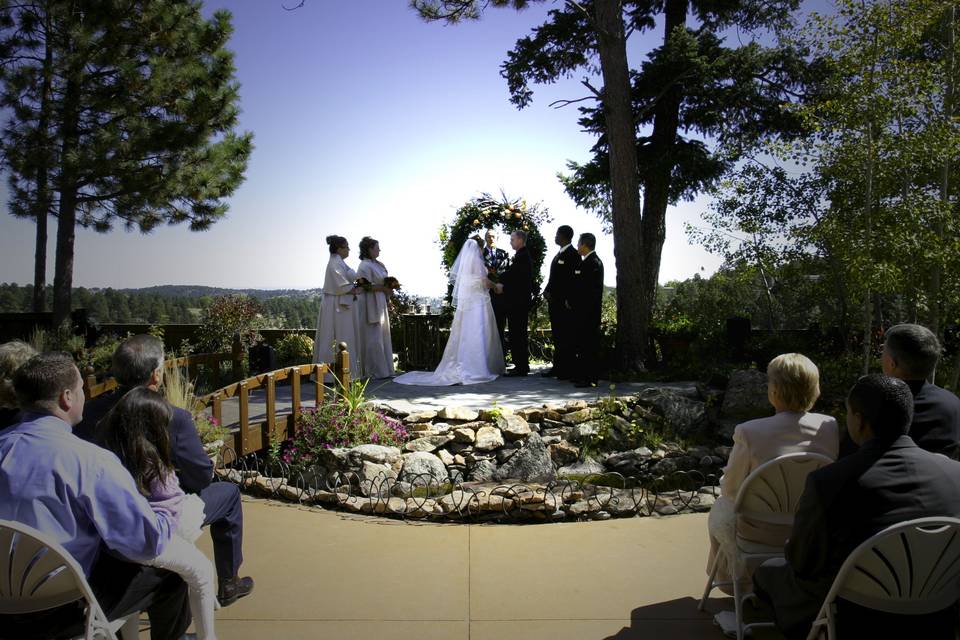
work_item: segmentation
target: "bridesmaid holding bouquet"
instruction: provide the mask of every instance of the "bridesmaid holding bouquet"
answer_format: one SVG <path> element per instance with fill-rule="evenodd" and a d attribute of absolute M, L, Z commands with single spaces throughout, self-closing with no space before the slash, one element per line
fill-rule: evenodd
<path fill-rule="evenodd" d="M 359 377 L 363 374 L 360 365 L 360 353 L 362 349 L 359 337 L 359 326 L 357 308 L 358 298 L 363 298 L 363 289 L 357 285 L 358 274 L 344 262 L 350 251 L 346 237 L 331 235 L 325 239 L 329 247 L 330 256 L 326 269 L 314 348 L 313 362 L 333 364 L 338 343 L 346 342 L 350 357 L 351 377 Z M 333 379 L 328 375 L 327 380 Z"/>
<path fill-rule="evenodd" d="M 391 337 L 388 298 L 399 285 L 396 279 L 389 276 L 386 267 L 378 260 L 380 253 L 379 241 L 367 236 L 359 242 L 361 263 L 357 271 L 358 277 L 367 281 L 370 285 L 365 286 L 358 305 L 361 366 L 365 375 L 374 378 L 387 378 L 395 375 Z"/>

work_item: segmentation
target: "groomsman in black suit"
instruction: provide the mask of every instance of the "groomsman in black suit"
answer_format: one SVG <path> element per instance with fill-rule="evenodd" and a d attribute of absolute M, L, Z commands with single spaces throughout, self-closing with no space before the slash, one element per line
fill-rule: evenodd
<path fill-rule="evenodd" d="M 493 231 L 488 229 L 485 234 L 485 245 L 482 251 L 484 262 L 494 281 L 499 282 L 502 276 L 510 266 L 510 260 L 506 251 L 495 246 L 495 235 Z M 501 343 L 502 349 L 506 354 L 505 329 L 507 314 L 507 303 L 505 297 L 496 295 L 495 291 L 491 288 L 490 295 Z"/>
<path fill-rule="evenodd" d="M 526 246 L 527 233 L 518 230 L 511 233 L 511 247 L 516 251 L 509 267 L 502 275 L 495 289 L 498 296 L 505 299 L 507 319 L 510 335 L 509 346 L 514 367 L 506 376 L 527 376 L 529 371 L 528 332 L 528 320 L 533 294 L 534 282 L 532 258 Z"/>
<path fill-rule="evenodd" d="M 551 262 L 548 282 L 544 291 L 544 296 L 547 300 L 554 346 L 553 367 L 541 375 L 556 377 L 560 379 L 570 379 L 574 373 L 575 346 L 574 342 L 575 336 L 574 317 L 572 300 L 574 272 L 581 264 L 581 258 L 576 248 L 572 246 L 573 230 L 570 226 L 563 225 L 558 228 L 555 237 L 555 243 L 561 248 Z"/>
<path fill-rule="evenodd" d="M 584 233 L 579 236 L 578 251 L 583 260 L 574 271 L 572 302 L 574 307 L 576 351 L 575 368 L 573 372 L 573 379 L 576 387 L 592 387 L 597 385 L 599 379 L 600 331 L 604 273 L 603 263 L 595 253 L 596 240 L 594 234 Z"/>

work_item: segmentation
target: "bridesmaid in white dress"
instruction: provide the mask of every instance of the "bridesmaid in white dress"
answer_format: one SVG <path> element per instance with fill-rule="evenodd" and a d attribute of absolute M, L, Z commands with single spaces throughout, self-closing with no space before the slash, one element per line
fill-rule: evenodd
<path fill-rule="evenodd" d="M 350 249 L 346 238 L 334 234 L 325 238 L 331 253 L 326 269 L 314 347 L 313 362 L 333 364 L 337 346 L 341 342 L 346 342 L 350 357 L 350 368 L 351 378 L 361 377 L 363 373 L 360 364 L 360 349 L 357 309 L 357 299 L 364 291 L 356 286 L 357 273 L 343 261 L 349 255 Z M 332 380 L 331 376 L 327 376 L 327 381 Z"/>
<path fill-rule="evenodd" d="M 395 372 L 394 368 L 388 305 L 388 296 L 392 295 L 392 290 L 383 284 L 388 272 L 385 266 L 378 260 L 380 249 L 378 241 L 366 235 L 359 243 L 361 262 L 357 270 L 357 275 L 371 283 L 370 290 L 359 296 L 358 310 L 361 348 L 360 359 L 364 374 L 372 378 L 391 378 Z"/>

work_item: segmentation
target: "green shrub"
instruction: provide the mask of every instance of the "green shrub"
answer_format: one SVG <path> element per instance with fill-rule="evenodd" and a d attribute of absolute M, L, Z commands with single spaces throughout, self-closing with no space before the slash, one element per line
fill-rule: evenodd
<path fill-rule="evenodd" d="M 199 331 L 199 347 L 202 352 L 218 353 L 232 351 L 234 335 L 239 336 L 241 347 L 245 350 L 261 341 L 259 330 L 263 326 L 262 306 L 256 299 L 243 295 L 217 296 L 204 312 Z"/>
<path fill-rule="evenodd" d="M 307 335 L 298 333 L 291 333 L 284 336 L 278 341 L 276 346 L 278 359 L 281 366 L 288 366 L 312 363 L 314 344 L 314 340 Z"/>

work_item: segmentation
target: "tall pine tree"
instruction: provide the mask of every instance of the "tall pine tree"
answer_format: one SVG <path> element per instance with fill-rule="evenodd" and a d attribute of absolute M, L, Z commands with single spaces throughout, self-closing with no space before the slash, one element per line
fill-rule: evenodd
<path fill-rule="evenodd" d="M 3 160 L 11 176 L 10 212 L 39 220 L 50 213 L 58 218 L 54 295 L 54 320 L 62 323 L 70 314 L 75 230 L 78 225 L 106 233 L 117 223 L 146 233 L 160 224 L 188 223 L 192 230 L 206 230 L 227 212 L 223 199 L 233 193 L 242 181 L 252 147 L 252 134 L 236 132 L 240 88 L 234 78 L 233 54 L 225 48 L 231 33 L 230 13 L 219 11 L 208 21 L 201 14 L 198 0 L 49 0 L 6 5 L 0 49 L 10 51 L 13 61 L 4 77 L 3 102 L 12 112 L 2 143 Z M 49 61 L 36 54 L 49 51 Z M 47 93 L 43 79 L 50 79 Z"/>

